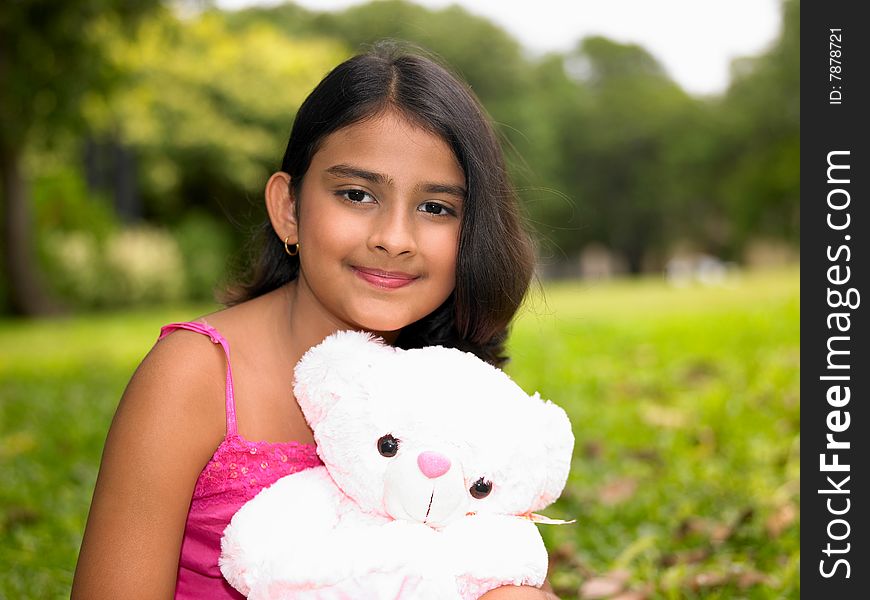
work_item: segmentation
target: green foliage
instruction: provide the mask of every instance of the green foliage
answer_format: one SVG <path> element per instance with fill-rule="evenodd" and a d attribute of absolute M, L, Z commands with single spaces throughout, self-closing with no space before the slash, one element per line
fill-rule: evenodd
<path fill-rule="evenodd" d="M 88 107 L 89 118 L 97 129 L 116 132 L 126 144 L 135 148 L 140 166 L 142 191 L 149 216 L 168 222 L 179 218 L 191 208 L 202 208 L 215 215 L 228 212 L 235 221 L 251 222 L 248 197 L 261 197 L 263 183 L 278 166 L 295 111 L 309 91 L 329 69 L 347 56 L 347 51 L 335 41 L 321 39 L 295 40 L 285 36 L 266 20 L 230 30 L 222 13 L 209 12 L 185 21 L 167 14 L 143 24 L 139 36 L 132 41 L 118 36 L 112 42 L 113 59 L 130 73 L 129 83 L 106 104 L 95 102 Z"/>
<path fill-rule="evenodd" d="M 800 4 L 798 0 L 785 0 L 783 4 L 783 26 L 778 42 L 763 55 L 738 61 L 733 65 L 732 84 L 716 111 L 722 127 L 717 136 L 721 142 L 710 162 L 723 174 L 717 187 L 717 201 L 732 228 L 733 246 L 742 247 L 747 240 L 755 236 L 766 236 L 796 243 L 799 239 L 800 213 L 799 209 L 800 187 Z"/>
<path fill-rule="evenodd" d="M 187 297 L 194 300 L 209 301 L 214 299 L 216 286 L 225 278 L 227 269 L 226 258 L 231 255 L 232 239 L 227 228 L 210 216 L 202 212 L 190 212 L 173 229 L 173 235 L 179 246 L 186 275 Z"/>
<path fill-rule="evenodd" d="M 54 293 L 74 306 L 91 306 L 103 304 L 111 298 L 113 287 L 102 264 L 105 246 L 109 238 L 116 233 L 119 223 L 106 198 L 89 190 L 80 173 L 68 167 L 48 167 L 41 169 L 33 184 L 32 199 L 36 224 L 40 235 L 37 241 L 40 267 Z"/>
<path fill-rule="evenodd" d="M 55 170 L 45 169 L 34 182 L 33 195 L 36 220 L 41 234 L 38 241 L 41 267 L 55 293 L 74 308 L 91 308 L 154 302 L 176 301 L 183 297 L 198 300 L 213 300 L 215 286 L 225 277 L 226 258 L 232 254 L 232 237 L 227 227 L 206 213 L 191 211 L 169 230 L 142 225 L 122 227 L 104 196 L 90 192 L 78 172 L 62 167 Z"/>
<path fill-rule="evenodd" d="M 185 295 L 187 285 L 192 282 L 202 287 L 202 277 L 210 277 L 213 283 L 223 274 L 219 257 L 227 255 L 226 235 L 218 226 L 213 226 L 213 234 L 206 243 L 201 239 L 209 236 L 203 229 L 210 222 L 192 217 L 180 225 L 176 236 L 152 226 L 122 226 L 105 197 L 89 190 L 77 171 L 60 166 L 44 168 L 33 184 L 34 211 L 40 234 L 38 251 L 41 267 L 54 293 L 73 308 L 92 308 L 148 302 L 161 302 L 177 300 Z M 192 237 L 192 242 L 202 244 L 207 251 L 217 253 L 218 259 L 183 260 L 179 238 Z M 185 248 L 195 251 L 185 239 Z"/>
<path fill-rule="evenodd" d="M 603 285 L 556 285 L 546 288 L 546 299 L 532 300 L 512 332 L 510 373 L 525 389 L 538 391 L 567 409 L 577 440 L 571 476 L 562 499 L 544 513 L 554 518 L 578 518 L 576 525 L 540 525 L 553 559 L 550 579 L 563 598 L 577 597 L 577 589 L 608 573 L 620 579 L 622 587 L 645 592 L 649 598 L 797 598 L 799 587 L 799 273 L 789 271 L 758 276 L 740 276 L 719 287 L 672 288 L 659 281 L 641 280 Z M 0 491 L 0 559 L 7 573 L 0 581 L 0 597 L 58 597 L 67 596 L 105 434 L 126 380 L 154 340 L 160 325 L 211 311 L 213 307 L 202 305 L 38 322 L 0 321 L 0 455 L 6 480 Z"/>
<path fill-rule="evenodd" d="M 102 32 L 109 24 L 127 28 L 159 4 L 158 0 L 66 0 L 60 3 L 43 0 L 19 0 L 0 3 L 0 151 L 22 148 L 35 124 L 47 130 L 53 127 L 65 127 L 81 123 L 79 104 L 84 96 L 109 87 L 119 75 L 104 58 Z"/>
<path fill-rule="evenodd" d="M 33 255 L 31 205 L 26 189 L 26 174 L 21 168 L 22 158 L 34 139 L 43 139 L 51 143 L 65 131 L 80 129 L 84 122 L 81 105 L 88 96 L 103 93 L 117 82 L 118 73 L 106 59 L 104 33 L 107 28 L 131 31 L 142 15 L 156 9 L 160 0 L 70 0 L 59 3 L 42 0 L 17 0 L 0 3 L 0 195 L 0 220 L 2 224 L 0 264 L 9 284 L 0 286 L 4 295 L 2 304 L 21 314 L 43 314 L 56 311 L 56 304 L 44 293 L 38 262 Z"/>
<path fill-rule="evenodd" d="M 39 230 L 45 232 L 90 231 L 98 240 L 103 240 L 118 227 L 117 218 L 107 198 L 89 190 L 80 172 L 68 167 L 62 166 L 56 169 L 45 169 L 34 179 L 32 191 L 32 200 L 34 207 L 34 216 Z"/>
<path fill-rule="evenodd" d="M 675 211 L 675 195 L 680 183 L 675 177 L 679 170 L 668 164 L 668 149 L 678 143 L 684 128 L 684 115 L 693 109 L 693 101 L 671 80 L 653 57 L 640 47 L 621 44 L 599 37 L 592 37 L 583 41 L 575 52 L 567 57 L 567 66 L 577 79 L 576 86 L 583 89 L 584 105 L 571 120 L 562 123 L 558 146 L 563 155 L 572 157 L 562 165 L 561 180 L 574 194 L 577 210 L 570 220 L 558 222 L 569 227 L 556 240 L 564 252 L 575 253 L 590 242 L 598 242 L 619 250 L 627 260 L 632 272 L 640 272 L 645 255 L 664 246 L 667 219 Z"/>
<path fill-rule="evenodd" d="M 185 266 L 177 241 L 166 230 L 149 226 L 121 227 L 102 240 L 90 230 L 60 231 L 44 234 L 42 251 L 55 291 L 77 308 L 91 308 L 176 301 L 187 296 Z"/>

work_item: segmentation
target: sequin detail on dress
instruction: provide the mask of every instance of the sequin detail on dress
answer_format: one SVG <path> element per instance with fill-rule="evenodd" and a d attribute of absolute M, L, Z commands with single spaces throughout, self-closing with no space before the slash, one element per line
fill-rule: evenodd
<path fill-rule="evenodd" d="M 232 500 L 244 502 L 250 499 L 264 487 L 270 485 L 282 477 L 302 470 L 322 464 L 313 445 L 294 442 L 282 443 L 254 442 L 245 439 L 238 435 L 225 438 L 203 470 L 196 484 L 191 504 L 201 508 L 216 502 L 226 502 Z"/>

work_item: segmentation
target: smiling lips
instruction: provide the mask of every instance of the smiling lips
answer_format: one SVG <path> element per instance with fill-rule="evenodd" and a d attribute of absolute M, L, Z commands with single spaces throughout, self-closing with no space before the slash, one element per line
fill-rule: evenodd
<path fill-rule="evenodd" d="M 388 289 L 395 289 L 407 286 L 417 280 L 419 276 L 401 272 L 384 271 L 377 269 L 372 269 L 355 266 L 353 269 L 357 276 L 376 287 Z"/>

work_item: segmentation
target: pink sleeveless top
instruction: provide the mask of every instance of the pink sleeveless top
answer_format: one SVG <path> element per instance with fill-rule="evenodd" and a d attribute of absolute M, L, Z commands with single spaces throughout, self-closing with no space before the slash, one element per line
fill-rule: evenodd
<path fill-rule="evenodd" d="M 316 453 L 314 445 L 296 442 L 278 443 L 248 441 L 238 434 L 237 429 L 229 344 L 212 326 L 197 322 L 169 324 L 162 328 L 159 339 L 180 328 L 208 336 L 213 343 L 221 345 L 226 355 L 226 435 L 200 474 L 196 483 L 187 517 L 181 549 L 175 595 L 176 599 L 238 599 L 243 597 L 224 580 L 219 569 L 220 539 L 235 512 L 248 500 L 283 476 L 322 464 Z"/>

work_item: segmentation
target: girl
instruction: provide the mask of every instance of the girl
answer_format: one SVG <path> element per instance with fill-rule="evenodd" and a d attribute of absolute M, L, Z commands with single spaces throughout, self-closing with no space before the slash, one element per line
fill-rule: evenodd
<path fill-rule="evenodd" d="M 318 464 L 311 434 L 292 395 L 291 369 L 306 351 L 337 330 L 371 330 L 401 348 L 438 344 L 463 348 L 498 366 L 503 363 L 507 328 L 528 287 L 533 267 L 533 247 L 520 222 L 515 195 L 508 181 L 501 151 L 486 116 L 468 88 L 433 61 L 387 45 L 339 64 L 310 94 L 297 114 L 280 171 L 272 175 L 264 189 L 268 219 L 262 232 L 262 250 L 251 279 L 231 291 L 227 308 L 198 321 L 164 326 L 160 339 L 137 370 L 123 396 L 109 432 L 73 584 L 73 598 L 239 598 L 222 578 L 217 563 L 220 536 L 237 508 L 280 477 Z M 488 599 L 545 597 L 539 589 L 504 587 L 486 594 Z"/>

